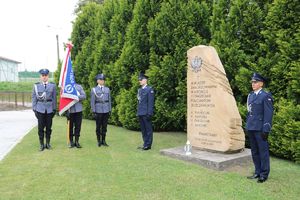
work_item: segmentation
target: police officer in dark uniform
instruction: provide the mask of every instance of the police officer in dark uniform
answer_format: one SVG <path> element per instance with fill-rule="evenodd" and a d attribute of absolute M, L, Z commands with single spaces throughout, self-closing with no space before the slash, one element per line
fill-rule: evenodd
<path fill-rule="evenodd" d="M 151 118 L 153 116 L 154 104 L 154 92 L 153 88 L 147 85 L 147 82 L 148 78 L 145 74 L 141 73 L 140 74 L 138 78 L 141 87 L 138 89 L 138 93 L 137 96 L 138 100 L 137 115 L 139 119 L 142 134 L 143 142 L 143 146 L 139 147 L 138 148 L 138 149 L 147 150 L 151 149 L 153 138 L 153 131 L 152 127 Z"/>
<path fill-rule="evenodd" d="M 56 87 L 54 83 L 48 82 L 49 76 L 49 70 L 47 69 L 42 69 L 38 72 L 42 75 L 40 75 L 41 82 L 39 82 L 35 83 L 33 88 L 32 95 L 32 107 L 35 114 L 38 120 L 38 132 L 40 144 L 40 151 L 44 151 L 44 148 L 50 149 L 51 148 L 50 141 L 51 135 L 52 119 L 55 115 L 56 111 Z M 46 143 L 44 146 L 44 137 L 46 137 Z"/>
<path fill-rule="evenodd" d="M 105 75 L 103 74 L 97 74 L 96 78 L 98 85 L 91 90 L 91 108 L 93 113 L 96 120 L 96 131 L 98 146 L 99 148 L 101 145 L 105 146 L 109 146 L 106 142 L 107 125 L 109 116 L 109 114 L 111 111 L 111 97 L 110 90 L 109 88 L 105 86 Z"/>
<path fill-rule="evenodd" d="M 257 182 L 261 183 L 265 182 L 268 178 L 270 170 L 269 148 L 268 141 L 268 136 L 271 130 L 273 113 L 273 99 L 271 93 L 265 92 L 262 88 L 265 82 L 265 78 L 258 73 L 254 73 L 251 80 L 252 86 L 253 91 L 248 95 L 247 102 L 247 107 L 248 113 L 246 123 L 246 129 L 248 133 L 251 149 L 252 157 L 254 164 L 255 168 L 255 172 L 252 176 L 246 177 L 249 179 L 258 179 Z"/>
<path fill-rule="evenodd" d="M 68 119 L 69 121 L 70 119 L 69 128 L 69 135 L 70 143 L 69 147 L 72 148 L 74 147 L 81 148 L 81 145 L 79 144 L 79 140 L 81 128 L 82 118 L 82 111 L 83 109 L 82 102 L 85 98 L 86 100 L 86 95 L 81 85 L 79 84 L 75 84 L 74 87 L 76 88 L 78 95 L 79 101 L 76 103 L 67 111 L 66 115 Z M 73 138 L 75 135 L 75 144 Z"/>

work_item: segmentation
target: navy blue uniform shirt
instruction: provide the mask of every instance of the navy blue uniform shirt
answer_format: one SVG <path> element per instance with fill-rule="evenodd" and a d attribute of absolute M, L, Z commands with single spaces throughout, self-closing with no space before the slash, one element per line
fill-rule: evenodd
<path fill-rule="evenodd" d="M 246 123 L 246 129 L 252 131 L 259 131 L 263 132 L 268 133 L 271 131 L 272 124 L 273 110 L 273 99 L 271 94 L 264 91 L 265 90 L 260 90 L 257 95 L 253 92 L 252 92 L 248 95 L 247 104 L 248 113 Z"/>
<path fill-rule="evenodd" d="M 144 88 L 139 88 L 137 98 L 138 96 L 138 104 L 137 115 L 140 116 L 144 115 L 148 115 L 152 116 L 153 115 L 154 105 L 154 91 L 152 88 L 152 87 L 146 85 Z"/>

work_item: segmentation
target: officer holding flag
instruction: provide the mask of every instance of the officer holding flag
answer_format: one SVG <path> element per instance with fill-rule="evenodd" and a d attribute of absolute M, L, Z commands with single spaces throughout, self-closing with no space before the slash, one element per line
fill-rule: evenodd
<path fill-rule="evenodd" d="M 85 98 L 86 100 L 86 95 L 84 91 L 82 86 L 79 84 L 75 83 L 74 86 L 77 91 L 79 101 L 76 103 L 71 107 L 69 109 L 66 113 L 66 116 L 69 121 L 69 147 L 72 148 L 74 147 L 81 148 L 81 145 L 79 144 L 79 140 L 81 128 L 82 118 L 82 111 L 83 109 L 82 102 Z M 75 144 L 74 141 L 74 135 L 75 137 Z"/>

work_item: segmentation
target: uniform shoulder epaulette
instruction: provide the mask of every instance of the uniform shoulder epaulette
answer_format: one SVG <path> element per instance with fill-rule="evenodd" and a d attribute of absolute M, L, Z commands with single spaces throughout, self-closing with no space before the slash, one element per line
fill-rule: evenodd
<path fill-rule="evenodd" d="M 273 98 L 273 96 L 271 92 L 267 92 L 267 96 Z"/>
<path fill-rule="evenodd" d="M 154 93 L 154 89 L 150 86 L 148 86 L 150 93 Z"/>
<path fill-rule="evenodd" d="M 271 101 L 273 102 L 274 100 L 272 95 L 271 92 L 265 91 L 264 90 L 266 100 Z"/>
<path fill-rule="evenodd" d="M 51 84 L 56 84 L 53 82 L 48 82 Z"/>
<path fill-rule="evenodd" d="M 267 96 L 272 96 L 271 92 L 264 90 L 261 91 Z"/>
<path fill-rule="evenodd" d="M 40 82 L 36 82 L 35 84 L 40 84 Z"/>

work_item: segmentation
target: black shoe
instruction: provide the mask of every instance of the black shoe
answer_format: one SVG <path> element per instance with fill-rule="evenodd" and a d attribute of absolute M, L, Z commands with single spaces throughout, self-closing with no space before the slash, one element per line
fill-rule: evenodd
<path fill-rule="evenodd" d="M 80 148 L 82 148 L 80 144 L 77 142 L 75 143 L 75 147 Z"/>
<path fill-rule="evenodd" d="M 258 174 L 253 174 L 252 176 L 248 176 L 247 179 L 256 179 L 260 177 Z"/>
<path fill-rule="evenodd" d="M 48 142 L 45 146 L 45 148 L 49 150 L 50 148 L 51 150 L 51 146 Z"/>
<path fill-rule="evenodd" d="M 39 150 L 39 151 L 43 151 L 45 147 L 43 146 L 45 145 L 41 144 Z"/>
<path fill-rule="evenodd" d="M 150 150 L 152 148 L 150 147 L 143 147 L 142 150 Z"/>
<path fill-rule="evenodd" d="M 108 147 L 106 146 L 110 146 L 106 143 L 106 134 L 101 136 L 102 145 Z"/>
<path fill-rule="evenodd" d="M 257 181 L 258 183 L 262 183 L 266 181 L 268 179 L 264 177 L 259 177 Z"/>
<path fill-rule="evenodd" d="M 101 142 L 98 142 L 98 147 L 101 147 Z"/>
<path fill-rule="evenodd" d="M 109 145 L 105 142 L 107 141 L 102 141 L 102 145 L 108 147 Z"/>
<path fill-rule="evenodd" d="M 73 148 L 75 146 L 73 142 L 70 142 L 69 147 L 69 148 Z"/>

